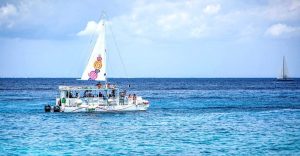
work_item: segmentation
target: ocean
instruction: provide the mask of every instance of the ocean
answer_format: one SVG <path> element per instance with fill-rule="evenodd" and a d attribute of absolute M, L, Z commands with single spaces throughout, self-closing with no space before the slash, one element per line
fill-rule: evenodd
<path fill-rule="evenodd" d="M 58 85 L 95 85 L 93 81 L 79 81 L 71 78 L 61 79 L 36 78 L 32 79 L 20 78 L 1 78 L 0 83 L 0 155 L 141 155 L 268 155 L 300 155 L 300 78 L 290 82 L 278 82 L 274 79 L 238 79 L 156 78 L 120 79 L 109 79 L 110 82 L 118 84 L 120 88 L 126 89 L 128 93 L 140 95 L 150 101 L 150 108 L 144 112 L 108 113 L 44 113 L 44 104 L 54 104 L 58 95 Z M 127 88 L 129 83 L 131 87 Z"/>

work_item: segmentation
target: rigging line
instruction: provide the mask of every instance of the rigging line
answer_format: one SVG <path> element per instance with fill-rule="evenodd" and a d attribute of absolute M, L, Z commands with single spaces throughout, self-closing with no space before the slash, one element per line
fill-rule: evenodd
<path fill-rule="evenodd" d="M 105 50 L 106 56 L 106 60 L 107 62 L 106 63 L 108 71 L 106 71 L 106 78 L 108 81 L 108 72 L 112 72 L 112 68 L 110 64 L 111 63 L 107 63 L 110 61 L 110 56 L 108 52 L 106 51 L 108 51 L 106 47 L 105 49 L 107 50 Z M 106 30 L 105 29 L 105 31 L 106 31 Z"/>
<path fill-rule="evenodd" d="M 116 39 L 112 29 L 112 26 L 109 26 L 109 29 L 112 35 L 113 40 L 117 51 L 120 59 L 121 61 L 121 63 L 125 72 L 125 75 L 128 79 L 128 74 L 126 68 L 126 67 L 122 58 L 122 56 L 121 56 L 119 47 L 116 41 Z"/>
<path fill-rule="evenodd" d="M 106 79 L 106 83 L 109 83 L 108 78 L 109 78 L 108 74 L 109 75 L 108 73 L 110 72 L 110 73 L 112 72 L 112 68 L 109 62 L 110 62 L 110 55 L 108 51 L 109 51 L 107 47 L 107 44 L 105 40 L 105 51 L 104 51 L 106 55 L 106 70 L 107 68 L 105 75 L 106 73 L 105 77 Z M 105 26 L 104 32 L 105 34 L 105 38 L 107 38 L 107 28 L 106 30 L 107 26 L 107 25 L 105 21 L 103 21 Z M 107 16 L 105 12 L 102 12 L 102 17 L 105 18 L 103 17 Z"/>

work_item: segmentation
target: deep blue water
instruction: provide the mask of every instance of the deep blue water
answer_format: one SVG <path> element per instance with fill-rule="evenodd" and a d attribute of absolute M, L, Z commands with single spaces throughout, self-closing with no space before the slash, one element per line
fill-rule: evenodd
<path fill-rule="evenodd" d="M 135 93 L 142 96 L 152 102 L 149 110 L 145 112 L 109 113 L 104 114 L 96 113 L 44 113 L 43 106 L 47 103 L 53 104 L 58 93 L 57 91 L 58 85 L 72 85 L 95 84 L 88 81 L 78 81 L 74 79 L 0 79 L 0 155 L 48 155 L 88 155 L 100 154 L 153 155 L 205 155 L 209 154 L 222 155 L 300 155 L 300 79 L 290 82 L 277 82 L 273 79 L 111 79 L 110 82 L 115 82 L 122 88 L 126 88 L 127 84 L 131 84 L 130 93 Z"/>

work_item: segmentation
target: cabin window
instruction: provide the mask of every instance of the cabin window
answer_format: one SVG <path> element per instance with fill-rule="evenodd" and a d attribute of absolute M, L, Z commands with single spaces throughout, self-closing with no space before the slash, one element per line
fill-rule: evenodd
<path fill-rule="evenodd" d="M 62 98 L 66 98 L 66 91 L 61 91 L 60 94 L 61 99 Z"/>

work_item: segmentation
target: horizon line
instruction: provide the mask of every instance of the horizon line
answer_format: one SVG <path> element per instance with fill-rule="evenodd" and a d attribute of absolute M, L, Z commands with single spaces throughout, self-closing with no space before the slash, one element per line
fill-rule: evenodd
<path fill-rule="evenodd" d="M 210 79 L 227 79 L 233 78 L 232 79 L 238 78 L 249 79 L 253 78 L 252 79 L 264 78 L 267 79 L 277 79 L 277 77 L 111 77 L 107 79 L 112 79 L 144 79 L 177 79 Z M 11 79 L 18 79 L 16 78 L 25 79 L 80 79 L 76 77 L 0 77 L 0 79 L 6 79 L 4 78 Z M 300 77 L 294 77 L 290 79 L 299 79 Z"/>

